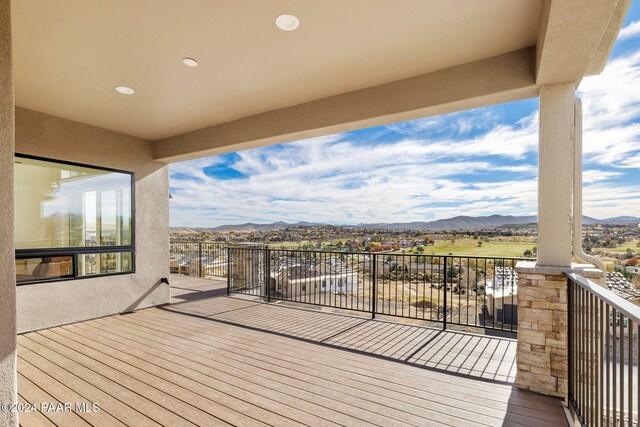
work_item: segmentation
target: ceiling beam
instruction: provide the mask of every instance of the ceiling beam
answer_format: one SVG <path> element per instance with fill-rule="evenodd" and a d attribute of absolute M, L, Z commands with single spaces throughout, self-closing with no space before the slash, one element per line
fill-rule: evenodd
<path fill-rule="evenodd" d="M 631 3 L 631 0 L 619 0 L 601 40 L 599 45 L 585 73 L 585 76 L 598 74 L 602 72 L 608 60 L 625 18 Z"/>
<path fill-rule="evenodd" d="M 541 11 L 540 27 L 536 51 L 536 82 L 538 86 L 567 82 L 579 82 L 583 76 L 600 73 L 605 65 L 629 6 L 630 0 L 543 0 Z"/>
<path fill-rule="evenodd" d="M 423 117 L 431 116 L 537 96 L 538 91 L 534 80 L 535 48 L 527 48 L 509 53 L 373 87 L 346 93 L 256 115 L 160 140 L 155 142 L 155 160 L 167 162 L 175 162 L 347 131 Z"/>

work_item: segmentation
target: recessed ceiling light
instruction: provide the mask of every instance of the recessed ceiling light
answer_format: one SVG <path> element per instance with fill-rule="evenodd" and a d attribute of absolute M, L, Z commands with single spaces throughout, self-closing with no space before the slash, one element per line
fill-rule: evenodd
<path fill-rule="evenodd" d="M 196 67 L 198 66 L 198 62 L 194 59 L 190 58 L 183 58 L 182 60 L 183 64 L 189 67 Z"/>
<path fill-rule="evenodd" d="M 287 14 L 282 14 L 277 17 L 275 21 L 277 27 L 285 31 L 292 31 L 298 28 L 300 23 L 299 19 L 293 15 Z"/>
<path fill-rule="evenodd" d="M 133 89 L 125 86 L 118 86 L 114 89 L 118 92 L 122 94 L 129 95 L 134 94 L 135 92 Z"/>

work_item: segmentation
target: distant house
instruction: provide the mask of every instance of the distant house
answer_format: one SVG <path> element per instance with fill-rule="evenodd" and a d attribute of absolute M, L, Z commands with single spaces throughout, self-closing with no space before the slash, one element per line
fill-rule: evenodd
<path fill-rule="evenodd" d="M 202 256 L 201 259 L 194 255 L 180 254 L 172 255 L 170 259 L 170 271 L 173 273 L 195 276 L 199 275 L 206 276 L 225 276 L 227 271 L 227 258 L 226 253 L 223 252 L 219 254 Z"/>
<path fill-rule="evenodd" d="M 270 282 L 271 290 L 279 293 L 286 298 L 293 298 L 314 293 L 347 293 L 356 290 L 358 285 L 359 273 L 353 266 L 347 264 L 338 257 L 321 258 L 320 260 L 312 259 L 287 257 L 271 263 Z"/>
<path fill-rule="evenodd" d="M 485 322 L 491 321 L 506 324 L 517 325 L 518 321 L 518 302 L 517 298 L 518 274 L 512 267 L 495 267 L 495 273 L 493 279 L 488 279 L 485 286 L 486 300 Z"/>
<path fill-rule="evenodd" d="M 636 288 L 626 279 L 622 273 L 618 272 L 608 272 L 606 278 L 606 287 L 615 294 L 637 305 L 640 305 L 640 289 Z"/>
<path fill-rule="evenodd" d="M 640 289 L 636 288 L 626 279 L 622 273 L 618 272 L 608 272 L 606 278 L 606 285 L 607 289 L 622 298 L 636 305 L 640 305 Z M 609 325 L 612 329 L 609 333 L 609 342 L 612 343 L 613 339 L 613 327 L 616 326 L 616 327 L 620 326 L 620 321 L 621 317 L 619 312 L 614 316 L 611 311 L 609 314 Z M 638 340 L 638 331 L 635 327 L 630 330 L 633 336 L 634 358 L 636 358 L 638 354 L 637 350 Z M 628 337 L 629 331 L 627 318 L 623 316 L 623 324 L 624 336 Z M 620 332 L 616 340 L 620 340 Z M 638 363 L 637 358 L 633 363 Z"/>
<path fill-rule="evenodd" d="M 640 266 L 628 266 L 624 269 L 629 273 L 635 275 L 636 275 L 640 274 Z"/>

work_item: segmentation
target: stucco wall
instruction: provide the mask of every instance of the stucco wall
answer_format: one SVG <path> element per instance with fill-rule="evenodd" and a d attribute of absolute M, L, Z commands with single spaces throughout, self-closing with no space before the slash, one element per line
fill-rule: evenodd
<path fill-rule="evenodd" d="M 0 171 L 0 239 L 0 403 L 9 403 L 17 401 L 16 364 L 15 274 L 13 228 L 13 160 L 14 138 L 14 101 L 12 71 L 10 11 L 8 0 L 0 0 Z M 0 426 L 7 426 L 17 425 L 17 413 L 0 411 Z"/>
<path fill-rule="evenodd" d="M 16 107 L 16 153 L 33 155 L 60 160 L 131 171 L 135 173 L 135 222 L 136 270 L 135 274 L 17 286 L 17 328 L 19 333 L 70 323 L 169 302 L 169 287 L 159 282 L 162 277 L 169 277 L 169 240 L 168 165 L 153 161 L 153 145 L 148 141 L 40 113 Z"/>

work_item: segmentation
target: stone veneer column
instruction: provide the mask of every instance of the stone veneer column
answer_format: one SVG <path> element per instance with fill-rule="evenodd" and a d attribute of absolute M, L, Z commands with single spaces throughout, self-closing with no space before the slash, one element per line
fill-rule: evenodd
<path fill-rule="evenodd" d="M 12 67 L 11 17 L 9 0 L 0 0 L 0 403 L 13 403 L 17 401 L 16 347 L 16 297 L 14 235 L 14 197 L 13 172 L 15 141 L 15 112 Z M 0 426 L 18 426 L 18 418 L 16 413 L 0 411 Z"/>
<path fill-rule="evenodd" d="M 516 384 L 518 388 L 567 399 L 568 387 L 568 306 L 567 279 L 564 273 L 573 272 L 591 280 L 598 279 L 603 276 L 603 272 L 590 265 L 574 264 L 568 268 L 557 267 L 537 266 L 535 262 L 521 261 L 515 266 L 518 273 L 518 320 L 517 371 Z"/>

